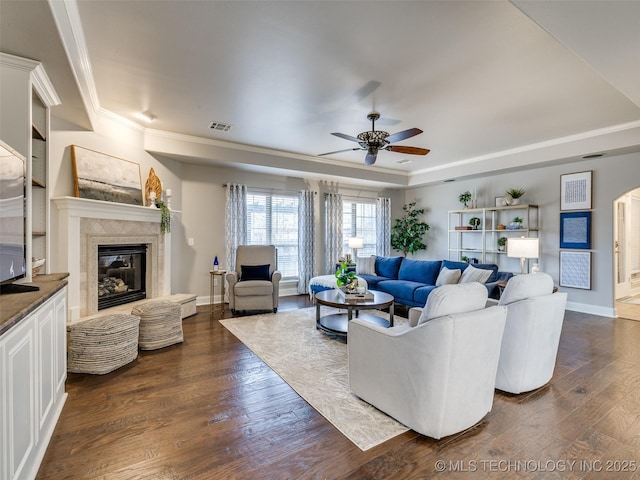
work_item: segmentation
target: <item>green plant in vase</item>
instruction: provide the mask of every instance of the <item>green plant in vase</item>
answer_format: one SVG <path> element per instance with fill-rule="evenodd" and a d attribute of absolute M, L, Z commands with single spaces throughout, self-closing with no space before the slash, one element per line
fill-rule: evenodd
<path fill-rule="evenodd" d="M 515 216 L 512 223 L 519 229 L 522 228 L 523 219 L 521 217 Z"/>
<path fill-rule="evenodd" d="M 465 191 L 459 195 L 459 201 L 464 204 L 464 208 L 468 208 L 468 202 L 472 199 L 472 195 L 470 191 Z"/>
<path fill-rule="evenodd" d="M 346 262 L 341 262 L 338 267 L 335 273 L 336 281 L 338 288 L 344 287 L 348 290 L 354 290 L 358 285 L 355 271 L 350 271 Z"/>
<path fill-rule="evenodd" d="M 481 223 L 481 222 L 480 218 L 476 217 L 472 217 L 469 221 L 469 225 L 475 230 L 477 230 L 479 227 Z"/>
<path fill-rule="evenodd" d="M 511 188 L 505 191 L 505 197 L 509 205 L 518 205 L 520 202 L 520 198 L 525 194 L 525 190 L 522 188 Z"/>
<path fill-rule="evenodd" d="M 469 257 L 467 256 L 461 256 L 461 261 L 467 263 L 469 263 Z"/>
<path fill-rule="evenodd" d="M 499 237 L 497 241 L 498 249 L 498 251 L 504 251 L 507 243 L 507 237 L 502 236 L 504 237 Z"/>

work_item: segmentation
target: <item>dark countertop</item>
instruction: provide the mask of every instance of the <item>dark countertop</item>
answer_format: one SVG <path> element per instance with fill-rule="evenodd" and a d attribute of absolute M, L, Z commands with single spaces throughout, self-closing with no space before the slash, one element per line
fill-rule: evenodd
<path fill-rule="evenodd" d="M 5 294 L 0 295 L 0 336 L 4 334 L 53 296 L 67 284 L 68 273 L 54 273 L 45 275 L 38 275 L 34 277 L 32 283 L 28 284 L 40 287 L 40 291 Z"/>

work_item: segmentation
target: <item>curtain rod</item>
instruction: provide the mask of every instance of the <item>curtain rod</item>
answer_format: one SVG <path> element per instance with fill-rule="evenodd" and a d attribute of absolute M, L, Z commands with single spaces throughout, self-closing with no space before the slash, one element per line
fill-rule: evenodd
<path fill-rule="evenodd" d="M 258 187 L 250 186 L 246 186 L 248 190 L 249 189 L 255 191 L 265 192 L 290 193 L 296 193 L 305 190 L 289 190 L 273 188 Z M 221 187 L 226 188 L 229 184 L 225 183 L 221 185 L 223 186 Z M 316 191 L 310 191 L 315 195 L 319 192 Z"/>

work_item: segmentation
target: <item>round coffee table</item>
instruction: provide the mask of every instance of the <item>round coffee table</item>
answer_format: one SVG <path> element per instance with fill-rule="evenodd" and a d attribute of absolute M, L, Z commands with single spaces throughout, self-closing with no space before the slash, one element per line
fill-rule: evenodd
<path fill-rule="evenodd" d="M 375 324 L 385 327 L 389 327 L 393 326 L 394 309 L 394 298 L 392 295 L 378 291 L 370 291 L 373 295 L 373 299 L 353 301 L 354 300 L 347 300 L 339 293 L 337 289 L 332 289 L 319 292 L 315 294 L 316 308 L 316 327 L 331 335 L 346 336 L 348 329 L 348 323 L 353 317 L 354 311 L 357 318 L 363 318 Z M 359 310 L 374 309 L 383 309 L 389 307 L 389 321 L 377 316 L 364 313 L 359 314 Z M 342 309 L 346 309 L 348 313 L 339 313 L 320 317 L 320 308 L 322 305 Z"/>

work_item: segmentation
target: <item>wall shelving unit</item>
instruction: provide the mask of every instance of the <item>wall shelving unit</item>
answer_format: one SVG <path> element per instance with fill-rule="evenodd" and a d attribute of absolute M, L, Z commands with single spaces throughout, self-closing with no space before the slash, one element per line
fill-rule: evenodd
<path fill-rule="evenodd" d="M 448 249 L 449 259 L 459 261 L 465 256 L 471 259 L 476 259 L 480 263 L 495 263 L 504 271 L 519 271 L 519 260 L 506 257 L 506 248 L 502 252 L 498 247 L 498 237 L 539 237 L 540 227 L 539 209 L 537 205 L 513 205 L 502 207 L 470 208 L 458 210 L 452 210 L 448 212 Z M 475 229 L 461 229 L 470 227 L 469 221 L 474 217 L 480 218 L 480 225 Z M 523 218 L 521 229 L 510 229 L 515 217 Z"/>

